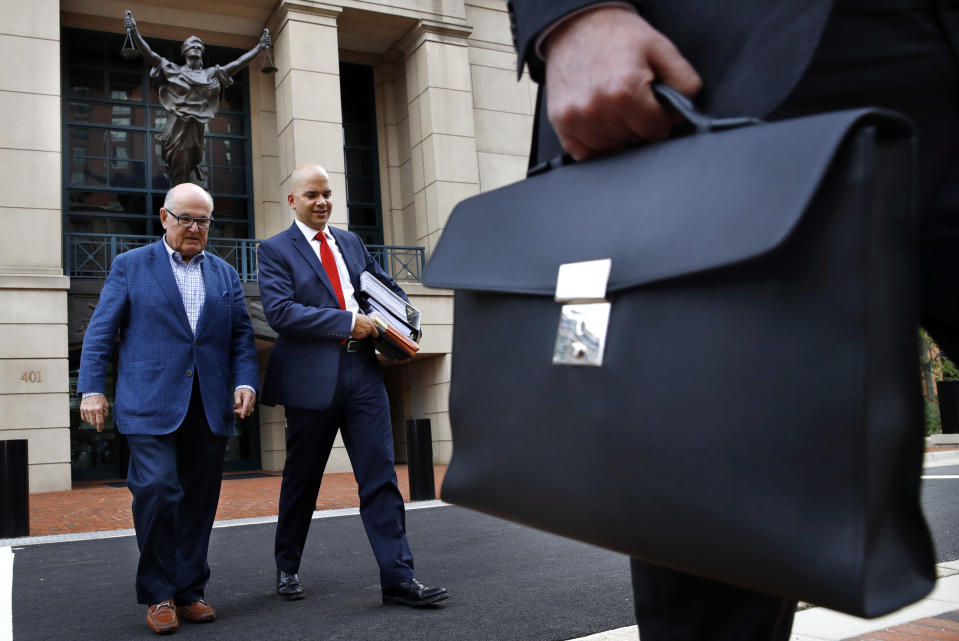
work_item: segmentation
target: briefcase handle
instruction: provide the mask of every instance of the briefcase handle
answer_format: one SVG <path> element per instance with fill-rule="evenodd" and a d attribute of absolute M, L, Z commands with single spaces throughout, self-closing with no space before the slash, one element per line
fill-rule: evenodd
<path fill-rule="evenodd" d="M 705 133 L 762 123 L 760 118 L 746 116 L 740 117 L 717 118 L 701 112 L 697 109 L 689 98 L 675 89 L 662 83 L 652 83 L 651 88 L 657 98 L 677 111 L 695 128 L 696 133 Z"/>
<path fill-rule="evenodd" d="M 692 127 L 696 134 L 706 133 L 763 123 L 762 119 L 747 116 L 737 117 L 718 118 L 699 112 L 690 99 L 675 89 L 662 83 L 652 83 L 651 88 L 657 99 L 676 110 Z M 527 178 L 561 166 L 575 164 L 575 160 L 566 152 L 555 158 L 541 162 L 527 170 Z"/>

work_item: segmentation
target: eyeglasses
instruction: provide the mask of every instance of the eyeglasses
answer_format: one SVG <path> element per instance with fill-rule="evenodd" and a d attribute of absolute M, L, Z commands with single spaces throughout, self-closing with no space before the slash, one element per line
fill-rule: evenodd
<path fill-rule="evenodd" d="M 178 226 L 186 228 L 191 228 L 195 221 L 199 230 L 205 230 L 210 228 L 214 221 L 213 217 L 199 218 L 187 215 L 178 215 L 167 209 L 168 214 L 174 217 L 177 221 Z"/>

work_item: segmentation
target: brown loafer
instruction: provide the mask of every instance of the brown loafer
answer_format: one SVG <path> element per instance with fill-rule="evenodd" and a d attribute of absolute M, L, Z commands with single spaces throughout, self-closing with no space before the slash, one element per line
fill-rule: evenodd
<path fill-rule="evenodd" d="M 176 610 L 172 600 L 167 600 L 148 607 L 146 618 L 149 627 L 155 632 L 159 634 L 167 634 L 175 632 L 178 628 L 178 622 Z"/>
<path fill-rule="evenodd" d="M 178 616 L 192 623 L 203 623 L 215 621 L 216 615 L 215 610 L 203 600 L 198 600 L 189 605 L 177 605 L 175 609 Z"/>

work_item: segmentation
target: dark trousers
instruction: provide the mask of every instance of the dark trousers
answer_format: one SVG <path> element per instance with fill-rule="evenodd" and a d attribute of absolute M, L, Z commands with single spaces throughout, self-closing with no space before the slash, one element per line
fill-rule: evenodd
<path fill-rule="evenodd" d="M 838 0 L 811 66 L 785 103 L 766 119 L 790 118 L 818 112 L 874 105 L 903 111 L 918 125 L 919 137 L 920 274 L 922 324 L 953 360 L 959 358 L 959 213 L 959 143 L 957 139 L 959 68 L 955 46 L 959 39 L 959 10 L 940 8 L 947 2 L 893 0 Z M 642 641 L 786 641 L 790 634 L 795 602 L 647 564 L 634 559 L 631 564 L 637 620 Z"/>
<path fill-rule="evenodd" d="M 404 501 L 397 485 L 389 406 L 381 368 L 371 348 L 356 352 L 342 352 L 333 404 L 327 410 L 307 410 L 287 407 L 287 453 L 282 478 L 275 546 L 275 558 L 278 569 L 291 573 L 298 571 L 324 471 L 339 428 L 358 484 L 361 518 L 380 570 L 381 584 L 385 587 L 409 580 L 413 575 L 413 557 L 406 538 Z"/>
<path fill-rule="evenodd" d="M 210 574 L 207 557 L 210 536 L 219 497 L 227 438 L 212 433 L 206 420 L 198 384 L 195 380 L 186 417 L 180 427 L 172 433 L 158 436 L 126 434 L 130 450 L 127 484 L 133 496 L 132 509 L 140 555 L 136 581 L 137 601 L 143 604 L 154 604 L 172 598 L 179 604 L 185 605 L 204 598 L 204 590 Z"/>
<path fill-rule="evenodd" d="M 734 641 L 785 640 L 789 638 L 796 606 L 796 602 L 683 573 L 632 559 L 631 565 L 637 621 L 642 641 L 692 641 L 715 640 Z"/>

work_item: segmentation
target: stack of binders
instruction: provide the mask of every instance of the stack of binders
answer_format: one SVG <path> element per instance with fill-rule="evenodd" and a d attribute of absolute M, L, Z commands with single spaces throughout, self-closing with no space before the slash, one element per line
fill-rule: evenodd
<path fill-rule="evenodd" d="M 420 324 L 420 311 L 398 296 L 370 273 L 364 271 L 360 276 L 359 301 L 364 311 L 378 326 L 379 334 L 374 340 L 374 346 L 385 356 L 392 359 L 404 360 L 412 358 L 419 349 L 418 341 L 421 335 Z"/>

